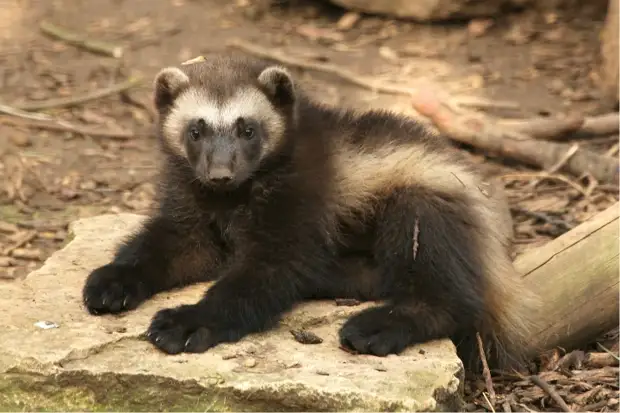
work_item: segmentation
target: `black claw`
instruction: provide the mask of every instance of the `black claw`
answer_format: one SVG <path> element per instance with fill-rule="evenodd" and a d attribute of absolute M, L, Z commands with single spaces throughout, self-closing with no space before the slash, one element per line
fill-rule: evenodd
<path fill-rule="evenodd" d="M 118 313 L 136 308 L 146 297 L 146 293 L 142 284 L 136 276 L 135 269 L 129 267 L 113 264 L 108 264 L 94 270 L 90 273 L 85 285 L 83 292 L 83 302 L 89 312 L 94 315 L 109 313 Z"/>

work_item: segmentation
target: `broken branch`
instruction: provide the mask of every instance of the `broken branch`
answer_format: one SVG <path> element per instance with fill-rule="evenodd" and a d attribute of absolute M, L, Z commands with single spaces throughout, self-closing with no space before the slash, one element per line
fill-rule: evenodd
<path fill-rule="evenodd" d="M 13 105 L 14 107 L 23 111 L 35 111 L 53 108 L 75 106 L 90 101 L 125 91 L 137 85 L 143 79 L 140 77 L 133 77 L 124 82 L 94 91 L 90 93 L 64 98 L 52 99 L 39 102 L 33 102 Z"/>
<path fill-rule="evenodd" d="M 70 31 L 46 21 L 40 24 L 40 28 L 43 33 L 51 37 L 65 42 L 66 43 L 85 50 L 94 53 L 111 57 L 118 58 L 122 57 L 123 53 L 123 48 L 115 45 L 100 41 L 88 39 L 82 35 Z"/>
<path fill-rule="evenodd" d="M 276 61 L 288 66 L 325 73 L 335 76 L 353 85 L 358 86 L 376 93 L 380 93 L 396 95 L 410 96 L 417 91 L 413 88 L 395 84 L 387 84 L 377 81 L 374 77 L 368 76 L 361 76 L 347 69 L 328 63 L 311 62 L 290 56 L 279 51 L 265 48 L 244 41 L 239 39 L 232 39 L 228 41 L 227 46 L 235 48 L 263 59 Z M 487 99 L 472 97 L 460 97 L 454 99 L 454 105 L 459 106 L 461 105 L 474 107 L 478 106 L 485 107 L 492 106 L 513 109 L 519 106 L 511 102 L 491 102 Z"/>
<path fill-rule="evenodd" d="M 610 113 L 608 114 L 590 117 L 583 117 L 578 115 L 574 115 L 563 118 L 541 118 L 513 121 L 499 121 L 498 125 L 509 128 L 517 132 L 525 134 L 537 139 L 552 140 L 557 140 L 582 138 L 599 135 L 606 135 L 617 134 L 619 130 L 620 115 L 617 113 Z"/>
<path fill-rule="evenodd" d="M 530 378 L 532 382 L 538 386 L 548 394 L 564 412 L 571 412 L 571 410 L 563 399 L 549 384 L 540 377 L 536 375 L 532 375 Z"/>
<path fill-rule="evenodd" d="M 510 158 L 544 169 L 549 169 L 558 164 L 571 147 L 566 144 L 536 140 L 527 135 L 501 127 L 481 115 L 462 111 L 456 112 L 447 104 L 441 101 L 431 93 L 419 93 L 413 96 L 413 107 L 422 115 L 430 119 L 438 130 L 453 140 L 473 146 L 488 153 Z M 582 176 L 587 173 L 591 174 L 597 181 L 617 184 L 619 180 L 619 169 L 618 160 L 614 158 L 601 156 L 593 152 L 580 148 L 562 165 L 560 169 L 578 177 Z"/>
<path fill-rule="evenodd" d="M 83 127 L 59 120 L 49 120 L 21 119 L 11 118 L 4 116 L 0 116 L 0 123 L 5 124 L 11 124 L 16 126 L 20 126 L 58 131 L 75 133 L 81 135 L 94 137 L 118 139 L 123 140 L 128 140 L 133 138 L 136 136 L 133 132 L 120 130 L 107 130 Z"/>
<path fill-rule="evenodd" d="M 494 389 L 490 371 L 487 359 L 484 350 L 484 346 L 480 335 L 477 331 L 476 336 L 479 353 L 483 367 L 483 375 L 485 380 L 485 384 L 491 400 L 489 403 L 490 407 L 494 405 L 496 400 L 496 395 Z"/>

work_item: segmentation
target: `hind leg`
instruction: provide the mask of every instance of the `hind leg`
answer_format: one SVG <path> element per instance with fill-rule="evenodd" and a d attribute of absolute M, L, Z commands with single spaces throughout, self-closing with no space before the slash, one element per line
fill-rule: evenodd
<path fill-rule="evenodd" d="M 350 318 L 339 331 L 341 344 L 357 352 L 382 356 L 392 353 L 399 353 L 410 345 L 440 338 L 448 338 L 462 330 L 473 327 L 483 312 L 483 281 L 475 233 L 477 226 L 470 213 L 465 198 L 434 193 L 421 189 L 403 189 L 394 193 L 387 198 L 378 212 L 373 254 L 381 276 L 381 289 L 388 291 L 388 300 L 384 306 L 367 309 Z"/>

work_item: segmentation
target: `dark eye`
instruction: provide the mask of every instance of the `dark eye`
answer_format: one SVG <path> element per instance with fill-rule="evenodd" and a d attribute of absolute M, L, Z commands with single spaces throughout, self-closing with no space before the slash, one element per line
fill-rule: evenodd
<path fill-rule="evenodd" d="M 192 141 L 197 141 L 200 137 L 201 135 L 200 130 L 196 127 L 194 126 L 190 128 L 188 132 L 190 139 L 194 140 Z"/>
<path fill-rule="evenodd" d="M 236 125 L 238 136 L 247 139 L 253 138 L 256 134 L 256 128 L 253 124 L 253 121 L 249 120 L 249 121 L 241 117 L 237 119 Z"/>
<path fill-rule="evenodd" d="M 249 139 L 253 137 L 255 133 L 254 129 L 250 126 L 247 126 L 242 129 L 242 136 L 246 138 L 247 139 Z"/>

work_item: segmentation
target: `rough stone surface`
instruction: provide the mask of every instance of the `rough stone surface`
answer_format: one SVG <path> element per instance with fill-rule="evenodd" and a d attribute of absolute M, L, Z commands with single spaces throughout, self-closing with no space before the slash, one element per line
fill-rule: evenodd
<path fill-rule="evenodd" d="M 487 17 L 497 15 L 505 5 L 522 6 L 531 0 L 414 0 L 330 0 L 335 4 L 345 8 L 367 13 L 383 14 L 394 17 L 412 19 L 422 21 L 433 21 L 460 18 Z"/>
<path fill-rule="evenodd" d="M 601 33 L 601 51 L 602 67 L 601 74 L 602 80 L 601 85 L 604 97 L 612 103 L 617 104 L 619 100 L 620 89 L 619 66 L 619 53 L 620 49 L 619 40 L 620 35 L 619 28 L 619 0 L 609 0 L 608 10 L 605 23 Z"/>
<path fill-rule="evenodd" d="M 0 283 L 0 410 L 113 410 L 304 411 L 349 410 L 374 411 L 422 411 L 443 410 L 456 411 L 460 409 L 463 371 L 452 342 L 442 340 L 411 348 L 401 355 L 384 358 L 350 354 L 338 348 L 337 330 L 348 315 L 370 304 L 354 307 L 336 306 L 334 302 L 304 303 L 286 316 L 279 328 L 266 333 L 251 335 L 237 344 L 222 344 L 203 354 L 164 355 L 141 338 L 154 312 L 161 308 L 197 301 L 207 284 L 158 295 L 135 311 L 119 316 L 89 316 L 81 304 L 81 289 L 88 272 L 109 260 L 119 240 L 138 227 L 143 217 L 129 214 L 100 216 L 76 221 L 70 226 L 74 237 L 67 246 L 50 257 L 44 265 L 21 282 Z M 292 328 L 307 328 L 323 339 L 321 344 L 301 344 L 294 340 L 290 332 Z M 48 328 L 42 328 L 40 322 L 47 322 Z"/>

